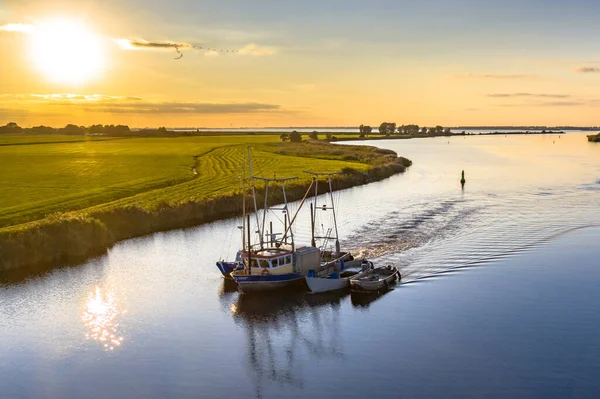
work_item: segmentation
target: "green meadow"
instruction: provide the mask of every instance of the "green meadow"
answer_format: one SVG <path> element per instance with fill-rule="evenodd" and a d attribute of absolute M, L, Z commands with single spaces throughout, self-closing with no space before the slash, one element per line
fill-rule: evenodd
<path fill-rule="evenodd" d="M 366 146 L 339 146 L 319 141 L 295 143 L 281 142 L 278 135 L 216 135 L 208 136 L 102 138 L 51 136 L 3 137 L 0 146 L 0 266 L 0 272 L 35 273 L 56 266 L 75 263 L 101 253 L 118 241 L 159 231 L 187 227 L 241 214 L 242 193 L 240 181 L 248 173 L 245 166 L 247 147 L 251 146 L 254 174 L 260 176 L 299 177 L 286 185 L 289 200 L 300 200 L 311 185 L 312 177 L 304 171 L 344 172 L 335 176 L 334 189 L 341 189 L 379 180 L 404 171 L 412 163 L 393 152 Z M 282 200 L 280 193 L 269 195 L 269 203 L 276 203 Z"/>
<path fill-rule="evenodd" d="M 151 209 L 163 204 L 169 205 L 232 193 L 238 189 L 248 145 L 252 146 L 255 173 L 271 176 L 275 173 L 281 176 L 298 175 L 301 179 L 309 179 L 303 172 L 307 169 L 333 171 L 349 168 L 365 171 L 369 166 L 365 163 L 341 160 L 342 156 L 320 154 L 322 159 L 308 159 L 311 154 L 283 155 L 283 148 L 303 147 L 310 144 L 279 143 L 278 135 L 257 136 L 228 136 L 149 138 L 133 138 L 106 140 L 90 140 L 54 143 L 48 142 L 53 138 L 60 141 L 69 136 L 16 138 L 13 145 L 0 146 L 0 228 L 38 220 L 57 212 L 83 211 L 89 208 L 92 212 L 107 208 L 133 206 Z M 25 139 L 30 143 L 41 143 L 24 145 Z"/>

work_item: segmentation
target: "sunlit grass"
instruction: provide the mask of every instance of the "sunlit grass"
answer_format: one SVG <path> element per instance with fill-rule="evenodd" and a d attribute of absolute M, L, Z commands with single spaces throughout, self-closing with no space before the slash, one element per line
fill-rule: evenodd
<path fill-rule="evenodd" d="M 271 135 L 257 136 L 224 136 L 157 138 L 133 138 L 113 140 L 31 145 L 0 146 L 0 187 L 0 228 L 41 219 L 56 212 L 80 211 L 94 211 L 132 206 L 145 209 L 153 209 L 163 204 L 171 206 L 191 201 L 197 201 L 225 194 L 231 194 L 239 189 L 239 179 L 244 170 L 244 159 L 247 145 L 255 146 L 253 153 L 256 173 L 271 176 L 275 173 L 281 176 L 298 175 L 301 183 L 308 180 L 305 170 L 337 171 L 346 168 L 365 170 L 369 168 L 365 159 L 353 158 L 344 160 L 342 156 L 329 155 L 325 152 L 320 153 L 307 144 L 277 144 L 279 137 Z M 321 159 L 307 158 L 311 156 Z"/>

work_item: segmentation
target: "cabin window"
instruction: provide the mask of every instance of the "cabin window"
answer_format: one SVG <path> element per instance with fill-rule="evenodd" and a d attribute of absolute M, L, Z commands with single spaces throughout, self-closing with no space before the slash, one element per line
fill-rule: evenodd
<path fill-rule="evenodd" d="M 251 259 L 251 267 L 258 267 L 258 264 L 256 259 Z"/>
<path fill-rule="evenodd" d="M 269 261 L 264 259 L 261 259 L 260 262 L 260 267 L 263 268 L 269 268 L 270 266 Z"/>
<path fill-rule="evenodd" d="M 292 257 L 293 256 L 289 255 L 284 259 L 286 259 L 286 263 L 289 264 L 293 263 L 292 262 Z"/>

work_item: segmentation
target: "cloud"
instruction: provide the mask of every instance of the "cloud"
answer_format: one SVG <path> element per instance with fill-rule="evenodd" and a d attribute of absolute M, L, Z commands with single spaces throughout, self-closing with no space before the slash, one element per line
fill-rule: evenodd
<path fill-rule="evenodd" d="M 276 50 L 273 48 L 260 46 L 256 44 L 252 43 L 253 44 L 248 44 L 241 49 L 239 51 L 240 54 L 246 55 L 259 56 L 268 55 L 272 55 L 276 53 Z"/>
<path fill-rule="evenodd" d="M 485 95 L 488 97 L 497 98 L 517 98 L 521 97 L 521 98 L 525 97 L 534 98 L 554 98 L 558 99 L 571 97 L 570 95 L 564 94 L 550 94 L 542 93 L 538 94 L 534 93 L 493 93 Z"/>
<path fill-rule="evenodd" d="M 204 53 L 205 56 L 213 57 L 217 57 L 219 56 L 219 52 L 215 50 L 209 50 Z"/>
<path fill-rule="evenodd" d="M 84 110 L 90 112 L 116 113 L 127 114 L 239 114 L 263 112 L 276 111 L 280 110 L 280 105 L 273 104 L 253 103 L 249 102 L 245 103 L 207 103 L 185 102 L 164 102 L 160 103 L 142 102 L 123 102 L 125 103 L 99 104 L 92 106 L 93 104 L 85 105 Z"/>
<path fill-rule="evenodd" d="M 137 97 L 121 96 L 111 96 L 99 94 L 82 94 L 64 93 L 59 94 L 32 94 L 27 96 L 34 99 L 61 102 L 67 101 L 74 102 L 99 102 L 122 101 L 141 101 L 142 99 Z M 23 99 L 24 95 L 19 95 L 18 96 Z"/>
<path fill-rule="evenodd" d="M 576 69 L 576 72 L 581 73 L 600 73 L 600 68 L 596 67 L 580 67 Z"/>
<path fill-rule="evenodd" d="M 30 34 L 34 33 L 36 31 L 36 27 L 33 25 L 29 24 L 13 23 L 12 23 L 0 26 L 0 31 L 13 32 L 21 33 Z"/>
<path fill-rule="evenodd" d="M 195 47 L 191 44 L 182 42 L 158 41 L 134 40 L 119 38 L 113 39 L 121 48 L 125 50 L 146 49 L 178 49 L 191 48 Z"/>
<path fill-rule="evenodd" d="M 526 79 L 535 77 L 534 75 L 524 74 L 503 74 L 485 73 L 481 74 L 473 73 L 468 73 L 466 74 L 460 74 L 454 75 L 454 77 L 461 78 L 466 78 L 489 79 Z"/>

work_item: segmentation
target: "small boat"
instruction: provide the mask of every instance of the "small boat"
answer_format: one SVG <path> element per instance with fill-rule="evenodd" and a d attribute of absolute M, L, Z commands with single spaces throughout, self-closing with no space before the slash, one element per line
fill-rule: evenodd
<path fill-rule="evenodd" d="M 228 279 L 232 279 L 231 274 L 234 270 L 241 270 L 245 267 L 242 262 L 242 252 L 241 250 L 237 252 L 236 257 L 234 261 L 227 261 L 223 260 L 216 262 L 217 267 L 222 274 L 224 278 Z"/>
<path fill-rule="evenodd" d="M 311 293 L 322 293 L 347 289 L 350 285 L 350 278 L 357 275 L 362 272 L 370 270 L 373 266 L 372 262 L 369 262 L 363 259 L 364 260 L 354 260 L 346 262 L 342 260 L 336 264 L 336 270 L 328 275 L 324 276 L 322 274 L 319 276 L 316 271 L 309 271 L 309 273 L 306 277 L 306 283 Z M 330 266 L 324 266 L 328 268 Z"/>
<path fill-rule="evenodd" d="M 379 267 L 358 274 L 351 278 L 350 279 L 350 288 L 353 292 L 362 293 L 371 293 L 383 291 L 388 289 L 390 285 L 396 281 L 401 279 L 401 275 L 396 267 L 391 265 Z"/>

